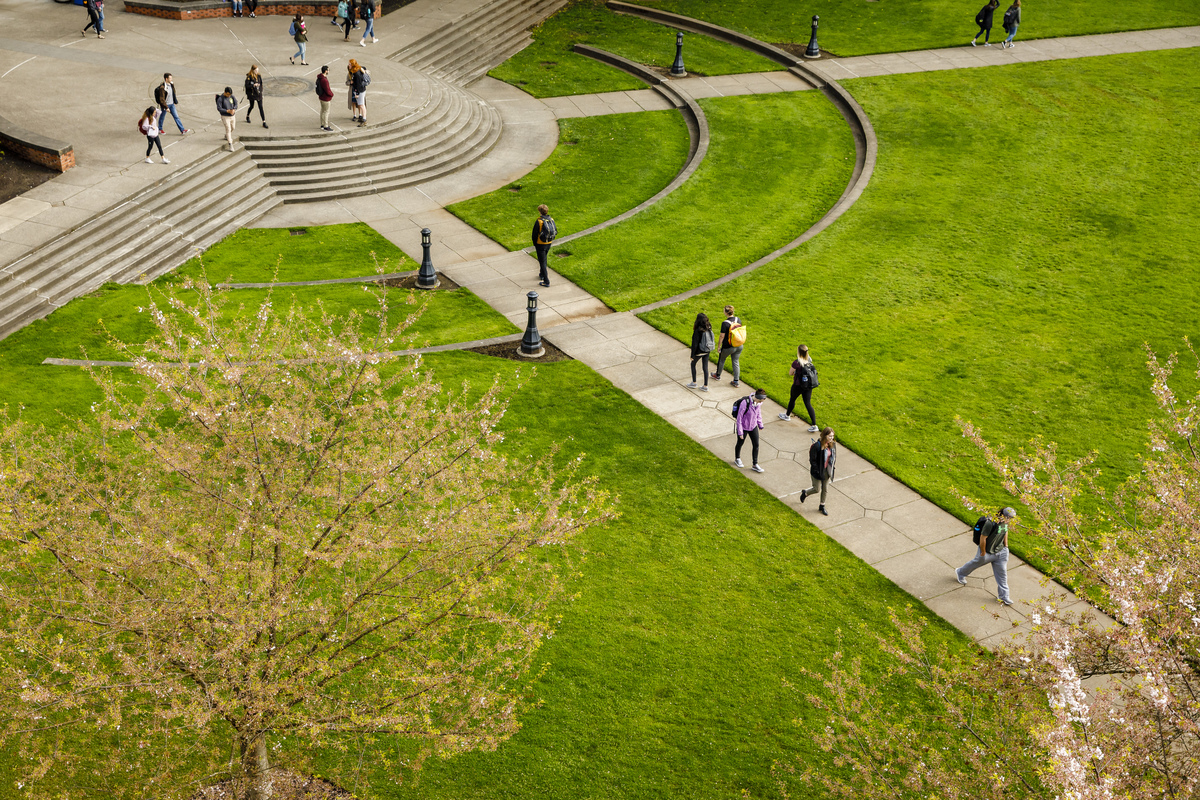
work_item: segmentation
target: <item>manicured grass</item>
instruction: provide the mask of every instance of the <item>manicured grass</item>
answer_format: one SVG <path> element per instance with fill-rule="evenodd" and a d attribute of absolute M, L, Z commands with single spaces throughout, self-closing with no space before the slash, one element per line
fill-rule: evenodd
<path fill-rule="evenodd" d="M 526 429 L 505 439 L 520 452 L 541 453 L 554 442 L 563 442 L 563 458 L 586 452 L 585 470 L 620 495 L 621 519 L 589 532 L 582 544 L 587 552 L 574 585 L 579 595 L 563 611 L 562 626 L 540 654 L 547 671 L 533 686 L 542 706 L 523 717 L 524 730 L 493 753 L 476 753 L 426 764 L 416 783 L 392 787 L 385 765 L 363 763 L 363 783 L 349 786 L 362 798 L 663 798 L 731 798 L 748 788 L 754 797 L 772 797 L 771 760 L 796 755 L 814 764 L 827 763 L 805 732 L 789 722 L 813 718 L 800 693 L 784 689 L 785 678 L 804 684 L 799 668 L 818 669 L 835 647 L 835 631 L 840 627 L 869 666 L 880 662 L 874 644 L 857 636 L 859 622 L 880 633 L 887 631 L 886 606 L 910 601 L 894 585 L 704 449 L 579 362 L 542 365 L 514 399 L 504 426 Z M 511 374 L 514 364 L 464 353 L 431 356 L 426 361 L 446 387 L 466 378 L 482 388 L 494 373 Z M 934 635 L 962 645 L 961 636 L 935 618 Z"/>
<path fill-rule="evenodd" d="M 204 253 L 203 259 L 193 258 L 166 277 L 170 280 L 197 277 L 205 270 L 210 282 L 264 283 L 274 280 L 284 282 L 366 276 L 376 274 L 376 261 L 389 273 L 416 270 L 419 265 L 364 222 L 303 228 L 254 228 L 238 230 Z"/>
<path fill-rule="evenodd" d="M 532 172 L 499 190 L 448 207 L 449 211 L 512 251 L 531 245 L 530 233 L 538 204 L 548 204 L 561 236 L 590 227 L 636 206 L 666 186 L 682 167 L 690 147 L 687 127 L 678 111 L 660 111 L 560 120 L 560 142 L 552 155 Z"/>
<path fill-rule="evenodd" d="M 823 381 L 813 396 L 820 423 L 835 426 L 844 442 L 927 497 L 969 521 L 952 487 L 997 504 L 1004 500 L 998 482 L 954 424 L 957 415 L 980 425 L 988 438 L 1016 448 L 1036 435 L 1059 442 L 1063 457 L 1077 457 L 1095 448 L 1110 483 L 1139 472 L 1146 422 L 1153 414 L 1143 343 L 1162 353 L 1181 350 L 1183 336 L 1200 337 L 1200 234 L 1194 220 L 1200 204 L 1200 116 L 1190 91 L 1200 79 L 1200 52 L 1185 50 L 857 80 L 846 83 L 873 121 L 880 145 L 877 170 L 861 200 L 830 229 L 779 261 L 697 299 L 647 315 L 648 321 L 687 342 L 695 312 L 718 313 L 725 303 L 734 303 L 754 333 L 742 360 L 745 379 L 787 401 L 787 368 L 798 343 L 810 345 Z M 1048 566 L 1020 535 L 1013 549 Z M 1194 365 L 1181 368 L 1184 386 Z"/>
<path fill-rule="evenodd" d="M 807 44 L 811 35 L 811 15 L 820 15 L 819 42 L 822 48 L 841 56 L 848 56 L 966 45 L 978 30 L 973 20 L 985 0 L 884 0 L 875 3 L 862 0 L 829 0 L 820 5 L 801 8 L 785 0 L 639 0 L 641 4 L 712 22 L 769 42 Z M 1142 0 L 1136 3 L 1115 4 L 1104 0 L 1077 0 L 1071 3 L 1025 3 L 1017 40 L 1195 25 L 1200 24 L 1200 5 L 1192 0 Z M 1003 0 L 996 13 L 992 37 L 1003 39 L 1001 20 L 1011 1 Z"/>
<path fill-rule="evenodd" d="M 625 310 L 684 291 L 742 267 L 797 237 L 831 207 L 844 189 L 854 166 L 853 139 L 842 117 L 821 94 L 804 92 L 700 100 L 710 124 L 711 142 L 707 157 L 687 183 L 657 204 L 620 224 L 552 249 L 551 266 L 616 309 Z"/>
<path fill-rule="evenodd" d="M 494 77 L 516 85 L 536 97 L 544 97 L 647 88 L 644 83 L 623 72 L 571 51 L 573 44 L 588 44 L 638 62 L 670 69 L 675 57 L 675 31 L 661 25 L 609 11 L 600 0 L 580 0 L 547 20 L 533 31 L 534 40 L 531 45 L 489 73 Z M 702 36 L 687 34 L 685 38 L 684 57 L 686 70 L 692 75 L 714 75 L 783 70 L 782 66 L 743 49 Z"/>

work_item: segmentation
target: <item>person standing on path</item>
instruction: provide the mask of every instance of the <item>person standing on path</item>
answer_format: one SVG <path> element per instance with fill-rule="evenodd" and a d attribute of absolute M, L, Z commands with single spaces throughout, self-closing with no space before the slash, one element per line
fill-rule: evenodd
<path fill-rule="evenodd" d="M 306 26 L 302 14 L 297 13 L 292 22 L 289 30 L 299 49 L 290 59 L 290 63 L 295 64 L 295 58 L 299 57 L 301 60 L 301 65 L 307 65 L 306 56 L 307 39 L 306 30 Z"/>
<path fill-rule="evenodd" d="M 801 503 L 804 503 L 808 495 L 816 494 L 819 486 L 820 496 L 819 510 L 822 515 L 829 516 L 825 506 L 827 495 L 828 484 L 833 480 L 836 466 L 837 450 L 834 430 L 828 426 L 821 430 L 819 440 L 813 442 L 809 451 L 810 473 L 813 479 L 813 485 L 808 489 L 801 491 Z"/>
<path fill-rule="evenodd" d="M 990 30 L 992 29 L 994 12 L 999 4 L 999 0 L 990 0 L 977 14 L 975 20 L 980 29 L 979 31 L 971 41 L 971 46 L 976 46 L 976 41 L 979 35 L 985 35 L 985 40 L 984 47 L 990 47 Z"/>
<path fill-rule="evenodd" d="M 321 67 L 320 73 L 316 81 L 316 91 L 320 104 L 320 126 L 322 130 L 327 131 L 333 130 L 329 123 L 329 117 L 331 104 L 334 94 L 328 79 L 328 66 L 326 65 Z"/>
<path fill-rule="evenodd" d="M 1021 22 L 1021 0 L 1014 0 L 1013 4 L 1006 11 L 1003 19 L 1005 29 L 1008 33 L 1007 37 L 1001 46 L 1005 48 L 1013 47 L 1013 39 Z"/>
<path fill-rule="evenodd" d="M 734 313 L 734 309 L 731 305 L 727 305 L 723 308 L 727 319 L 721 323 L 720 348 L 716 370 L 710 376 L 715 380 L 720 380 L 725 360 L 727 356 L 731 358 L 731 370 L 733 374 L 732 387 L 740 387 L 740 356 L 743 350 L 743 345 L 733 345 L 730 340 L 730 332 L 735 326 L 740 327 L 742 324 L 740 320 Z"/>
<path fill-rule="evenodd" d="M 246 98 L 248 102 L 246 122 L 250 123 L 251 113 L 257 103 L 263 128 L 270 128 L 265 120 L 265 110 L 263 104 L 263 80 L 256 64 L 252 65 L 245 78 L 244 86 Z"/>
<path fill-rule="evenodd" d="M 153 107 L 148 107 L 139 121 L 138 125 L 139 131 L 147 138 L 147 145 L 145 163 L 152 163 L 151 154 L 153 148 L 157 146 L 162 163 L 169 165 L 170 161 L 165 156 L 159 135 L 160 131 L 157 122 L 157 110 Z"/>
<path fill-rule="evenodd" d="M 374 0 L 363 0 L 361 11 L 361 17 L 366 22 L 363 35 L 359 45 L 365 47 L 369 36 L 373 43 L 377 43 L 378 39 L 374 37 L 373 26 L 375 15 L 375 5 Z"/>
<path fill-rule="evenodd" d="M 185 128 L 177 112 L 176 107 L 179 101 L 176 87 L 171 73 L 164 73 L 164 80 L 155 90 L 155 101 L 159 104 L 161 111 L 158 126 L 161 132 L 165 131 L 165 121 L 168 111 L 178 127 L 181 135 L 192 133 L 191 129 Z"/>
<path fill-rule="evenodd" d="M 367 125 L 365 114 L 365 93 L 370 81 L 370 73 L 355 60 L 351 59 L 350 64 L 351 89 L 359 128 Z"/>
<path fill-rule="evenodd" d="M 819 385 L 817 371 L 810 357 L 808 347 L 800 344 L 797 349 L 797 357 L 792 363 L 789 373 L 793 378 L 789 402 L 786 411 L 779 414 L 780 419 L 786 421 L 790 420 L 798 397 L 802 397 L 811 422 L 808 432 L 817 432 L 815 412 L 811 403 L 812 390 Z"/>
<path fill-rule="evenodd" d="M 698 313 L 694 323 L 691 347 L 691 381 L 686 388 L 697 388 L 697 363 L 700 362 L 701 367 L 700 371 L 704 378 L 704 382 L 701 391 L 708 391 L 708 376 L 707 364 L 710 352 L 714 349 L 715 343 L 711 323 L 706 314 Z"/>
<path fill-rule="evenodd" d="M 81 36 L 86 36 L 87 32 L 89 28 L 94 28 L 99 39 L 104 39 L 103 17 L 103 0 L 85 0 L 85 8 L 89 17 L 89 22 L 81 31 Z"/>
<path fill-rule="evenodd" d="M 974 557 L 954 572 L 958 583 L 965 585 L 967 576 L 980 566 L 991 563 L 997 586 L 998 602 L 1006 606 L 1013 606 L 1007 583 L 1008 541 L 1009 526 L 1016 517 L 1016 511 L 1009 506 L 1000 509 L 995 519 L 984 516 L 979 519 L 974 528 L 978 548 Z"/>
<path fill-rule="evenodd" d="M 735 403 L 735 432 L 737 436 L 734 464 L 740 468 L 744 466 L 740 456 L 745 439 L 749 437 L 752 443 L 752 471 L 759 473 L 765 472 L 758 462 L 760 442 L 759 432 L 763 427 L 761 407 L 766 398 L 766 392 L 762 389 L 757 389 L 754 395 L 742 398 Z"/>
<path fill-rule="evenodd" d="M 557 237 L 557 229 L 556 224 L 551 216 L 547 205 L 543 204 L 538 206 L 539 218 L 534 222 L 532 232 L 532 240 L 537 256 L 539 264 L 539 285 L 546 287 L 550 286 L 548 275 L 548 255 L 553 242 Z"/>
<path fill-rule="evenodd" d="M 229 151 L 233 151 L 235 147 L 234 140 L 234 134 L 238 104 L 231 87 L 225 87 L 223 94 L 216 95 L 216 105 L 224 127 Z"/>

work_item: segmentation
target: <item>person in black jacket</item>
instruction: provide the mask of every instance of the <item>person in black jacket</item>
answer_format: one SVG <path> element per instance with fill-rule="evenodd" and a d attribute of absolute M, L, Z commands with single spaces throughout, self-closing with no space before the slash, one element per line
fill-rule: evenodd
<path fill-rule="evenodd" d="M 708 377 L 707 363 L 709 355 L 715 344 L 711 323 L 706 314 L 698 313 L 694 323 L 691 347 L 691 382 L 687 384 L 687 388 L 697 388 L 697 363 L 701 363 L 701 372 L 704 377 L 704 385 L 698 388 L 702 391 L 708 392 Z"/>
<path fill-rule="evenodd" d="M 557 234 L 557 229 L 552 217 L 550 217 L 548 206 L 543 204 L 538 206 L 539 218 L 534 222 L 532 232 L 532 242 L 538 258 L 540 274 L 539 285 L 546 287 L 550 286 L 548 275 L 548 253 Z"/>
<path fill-rule="evenodd" d="M 225 87 L 224 92 L 216 97 L 216 105 L 222 122 L 224 126 L 228 148 L 231 152 L 235 149 L 234 136 L 238 104 L 231 87 Z"/>
<path fill-rule="evenodd" d="M 726 318 L 722 323 L 720 329 L 719 352 L 715 371 L 711 373 L 711 378 L 720 381 L 726 357 L 730 357 L 733 376 L 731 384 L 734 388 L 740 386 L 740 356 L 743 350 L 743 345 L 734 345 L 730 339 L 730 332 L 735 325 L 740 326 L 741 322 L 734 312 L 734 307 L 726 304 L 724 311 Z"/>
<path fill-rule="evenodd" d="M 971 46 L 976 46 L 976 41 L 979 35 L 985 35 L 985 41 L 984 46 L 989 47 L 990 30 L 992 29 L 994 12 L 999 4 L 999 0 L 991 0 L 977 14 L 975 20 L 980 29 L 976 35 L 971 41 Z"/>
<path fill-rule="evenodd" d="M 816 494 L 818 485 L 820 489 L 820 501 L 819 510 L 821 514 L 828 516 L 825 506 L 828 484 L 833 480 L 836 464 L 837 450 L 834 431 L 831 427 L 826 427 L 820 431 L 820 438 L 811 445 L 809 454 L 810 466 L 810 473 L 813 479 L 813 486 L 801 492 L 801 503 L 804 503 L 808 495 Z"/>
<path fill-rule="evenodd" d="M 245 78 L 244 86 L 246 99 L 248 103 L 246 120 L 249 124 L 252 110 L 257 103 L 263 128 L 270 128 L 265 121 L 265 110 L 263 104 L 263 80 L 256 64 L 252 65 Z"/>
<path fill-rule="evenodd" d="M 82 30 L 81 35 L 86 36 L 89 28 L 95 28 L 98 38 L 104 39 L 103 16 L 103 4 L 102 0 L 85 0 L 85 8 L 89 16 L 89 22 Z"/>

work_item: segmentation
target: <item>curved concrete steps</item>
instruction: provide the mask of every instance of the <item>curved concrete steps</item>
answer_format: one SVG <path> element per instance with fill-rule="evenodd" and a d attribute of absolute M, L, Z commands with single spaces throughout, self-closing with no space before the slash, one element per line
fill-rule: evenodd
<path fill-rule="evenodd" d="M 196 253 L 255 220 L 280 203 L 278 197 L 245 152 L 214 151 L 29 253 L 0 270 L 0 339 L 107 282 L 148 282 L 178 266 Z"/>
<path fill-rule="evenodd" d="M 428 74 L 462 85 L 467 85 L 482 77 L 488 70 L 504 61 L 525 47 L 531 39 L 528 31 L 565 6 L 569 0 L 494 0 L 469 14 L 446 25 L 388 57 Z"/>
<path fill-rule="evenodd" d="M 446 82 L 430 79 L 428 94 L 419 106 L 402 117 L 379 124 L 336 133 L 285 138 L 243 137 L 241 143 L 284 203 L 298 203 L 357 196 L 396 189 L 437 178 L 463 168 L 484 156 L 499 138 L 502 125 L 500 115 L 493 107 L 462 89 Z"/>

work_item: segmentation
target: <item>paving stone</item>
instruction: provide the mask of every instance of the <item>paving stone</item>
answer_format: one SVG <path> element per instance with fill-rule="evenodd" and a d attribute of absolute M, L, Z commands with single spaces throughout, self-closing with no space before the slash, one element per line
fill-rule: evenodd
<path fill-rule="evenodd" d="M 30 219 L 51 207 L 51 203 L 41 200 L 19 196 L 0 204 L 0 216 L 24 221 Z"/>
<path fill-rule="evenodd" d="M 832 485 L 827 488 L 826 507 L 829 516 L 819 514 L 819 496 L 809 495 L 807 501 L 801 502 L 799 492 L 783 497 L 783 502 L 795 510 L 820 529 L 827 532 L 833 528 L 863 517 L 866 510 Z"/>
<path fill-rule="evenodd" d="M 635 355 L 618 342 L 609 340 L 601 344 L 596 344 L 570 347 L 569 351 L 572 356 L 598 371 L 622 364 L 633 362 Z"/>
<path fill-rule="evenodd" d="M 923 545 L 943 540 L 966 532 L 969 528 L 963 522 L 934 505 L 922 499 L 883 511 L 883 519 L 898 530 L 917 543 Z"/>
<path fill-rule="evenodd" d="M 868 518 L 865 516 L 825 530 L 828 535 L 840 543 L 860 558 L 870 564 L 916 549 L 916 545 L 882 521 Z"/>
<path fill-rule="evenodd" d="M 622 338 L 621 342 L 632 351 L 639 355 L 654 356 L 679 352 L 681 347 L 677 341 L 662 333 L 647 326 L 648 330 L 642 333 Z"/>
<path fill-rule="evenodd" d="M 734 445 L 733 420 L 728 413 L 719 409 L 704 407 L 673 415 L 667 420 L 693 439 L 700 442 L 711 451 L 719 455 L 723 453 L 732 454 Z M 727 442 L 722 443 L 722 437 L 727 437 Z"/>
<path fill-rule="evenodd" d="M 777 458 L 778 453 L 764 443 L 760 452 L 760 465 L 765 469 L 763 473 L 749 473 L 749 478 L 776 497 L 786 497 L 800 489 L 806 488 L 810 479 L 807 469 L 790 459 Z M 743 451 L 744 458 L 749 447 L 748 442 Z M 750 462 L 743 460 L 748 466 Z"/>
<path fill-rule="evenodd" d="M 925 603 L 930 609 L 976 642 L 1006 632 L 1010 632 L 1024 620 L 1021 616 L 996 603 L 994 595 L 989 595 L 979 590 L 966 587 L 959 587 L 954 590 L 929 599 Z"/>
<path fill-rule="evenodd" d="M 651 357 L 649 362 L 673 380 L 686 384 L 691 381 L 689 350 L 682 348 L 675 351 L 662 353 Z M 703 385 L 703 377 L 699 375 L 701 365 L 697 365 L 697 371 L 698 385 Z M 706 396 L 711 393 L 704 393 L 705 399 L 710 399 Z M 695 392 L 699 394 L 699 388 Z"/>
<path fill-rule="evenodd" d="M 555 345 L 577 358 L 576 351 L 595 345 L 606 345 L 611 341 L 589 326 L 576 322 L 556 330 L 553 339 Z"/>
<path fill-rule="evenodd" d="M 621 339 L 633 336 L 638 336 L 652 329 L 649 325 L 636 317 L 627 313 L 619 313 L 589 322 L 592 327 L 610 339 Z"/>
<path fill-rule="evenodd" d="M 918 548 L 877 562 L 874 566 L 894 583 L 918 599 L 923 601 L 960 588 L 951 575 L 948 581 L 942 563 L 923 549 Z"/>
<path fill-rule="evenodd" d="M 674 382 L 633 393 L 632 397 L 660 416 L 667 417 L 680 412 L 700 408 L 700 399 L 689 391 L 683 390 Z"/>
<path fill-rule="evenodd" d="M 503 278 L 494 268 L 487 264 L 477 261 L 468 261 L 458 264 L 444 266 L 445 273 L 460 285 L 467 286 L 477 283 L 497 280 Z"/>
<path fill-rule="evenodd" d="M 573 322 L 592 319 L 612 313 L 610 309 L 601 301 L 595 298 L 589 297 L 575 301 L 556 303 L 555 309 L 566 321 Z"/>
<path fill-rule="evenodd" d="M 644 389 L 668 383 L 673 384 L 667 376 L 647 363 L 631 361 L 600 370 L 600 374 L 616 386 L 631 394 Z"/>
<path fill-rule="evenodd" d="M 877 470 L 858 474 L 838 482 L 839 489 L 864 507 L 885 510 L 917 500 L 920 496 L 898 481 Z"/>

